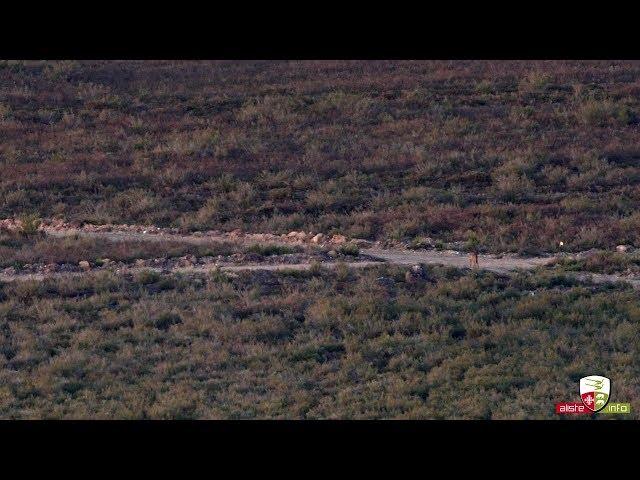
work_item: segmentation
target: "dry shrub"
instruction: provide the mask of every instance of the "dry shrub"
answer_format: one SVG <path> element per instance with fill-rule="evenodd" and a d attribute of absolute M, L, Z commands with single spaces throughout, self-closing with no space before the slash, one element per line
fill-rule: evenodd
<path fill-rule="evenodd" d="M 38 230 L 41 224 L 41 220 L 37 214 L 24 214 L 19 217 L 20 225 L 20 231 L 23 235 L 28 236 L 32 236 L 38 233 Z"/>
<path fill-rule="evenodd" d="M 582 104 L 577 113 L 578 119 L 587 125 L 592 126 L 601 127 L 618 124 L 624 126 L 635 122 L 636 118 L 636 114 L 627 106 L 616 103 L 610 100 L 589 100 Z"/>

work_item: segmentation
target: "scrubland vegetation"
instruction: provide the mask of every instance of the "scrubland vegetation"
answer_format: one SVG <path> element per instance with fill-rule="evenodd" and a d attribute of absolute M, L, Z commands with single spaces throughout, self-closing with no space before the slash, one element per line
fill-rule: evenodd
<path fill-rule="evenodd" d="M 168 241 L 111 241 L 81 237 L 44 237 L 38 229 L 40 219 L 58 218 L 73 224 L 131 223 L 183 229 L 285 233 L 296 231 L 405 242 L 411 248 L 444 248 L 456 241 L 467 251 L 537 253 L 631 246 L 628 254 L 605 252 L 559 261 L 552 267 L 508 276 L 439 267 L 322 268 L 316 257 L 310 271 L 185 274 L 90 272 L 75 277 L 0 283 L 0 418 L 348 418 L 493 419 L 554 418 L 554 403 L 579 400 L 578 379 L 596 373 L 612 378 L 612 401 L 631 402 L 635 419 L 640 405 L 640 297 L 628 284 L 583 284 L 562 271 L 640 272 L 640 208 L 640 62 L 373 62 L 72 62 L 0 61 L 0 217 L 22 218 L 21 232 L 0 232 L 0 268 L 66 262 L 100 267 L 103 258 L 124 262 L 161 257 L 230 255 L 283 256 L 301 249 L 279 245 L 197 245 Z M 358 242 L 336 245 L 331 260 L 357 257 Z"/>
<path fill-rule="evenodd" d="M 612 401 L 631 401 L 637 419 L 640 384 L 639 344 L 640 302 L 636 293 L 625 285 L 590 286 L 547 272 L 504 277 L 483 272 L 470 274 L 447 268 L 425 267 L 423 278 L 407 283 L 403 268 L 377 267 L 373 269 L 281 273 L 255 272 L 233 277 L 217 274 L 191 277 L 165 276 L 145 271 L 134 277 L 102 273 L 81 278 L 0 284 L 0 418 L 372 418 L 552 418 L 555 401 L 579 401 L 578 378 L 597 372 L 613 379 Z"/>
<path fill-rule="evenodd" d="M 636 275 L 640 273 L 640 254 L 637 252 L 624 254 L 620 253 L 605 251 L 597 251 L 584 258 L 569 258 L 561 259 L 556 262 L 556 266 L 563 270 L 570 271 L 582 271 L 607 274 L 622 273 L 627 273 Z"/>
<path fill-rule="evenodd" d="M 88 261 L 93 264 L 99 263 L 103 258 L 118 262 L 130 262 L 136 260 L 163 257 L 169 258 L 187 255 L 194 255 L 198 257 L 228 255 L 239 253 L 250 253 L 261 256 L 279 255 L 302 252 L 302 248 L 298 246 L 267 245 L 238 245 L 227 242 L 209 242 L 205 244 L 196 244 L 170 240 L 153 241 L 133 240 L 123 240 L 113 241 L 106 239 L 75 236 L 61 237 L 52 237 L 40 232 L 27 236 L 19 233 L 0 230 L 0 268 L 28 264 L 45 264 L 68 263 L 76 264 L 81 261 Z"/>
<path fill-rule="evenodd" d="M 0 169 L 0 216 L 35 213 L 46 219 L 57 215 L 71 221 L 101 223 L 143 223 L 196 229 L 214 228 L 283 233 L 293 230 L 320 231 L 366 238 L 414 240 L 425 235 L 441 241 L 464 241 L 471 229 L 488 251 L 552 252 L 562 240 L 567 251 L 625 243 L 640 246 L 640 141 L 638 137 L 640 62 L 378 62 L 30 62 L 0 61 Z"/>

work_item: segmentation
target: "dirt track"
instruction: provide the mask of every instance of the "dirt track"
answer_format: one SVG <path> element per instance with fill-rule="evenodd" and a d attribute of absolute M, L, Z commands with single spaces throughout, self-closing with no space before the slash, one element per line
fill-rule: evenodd
<path fill-rule="evenodd" d="M 470 265 L 467 255 L 459 252 L 428 250 L 417 251 L 412 250 L 371 248 L 360 250 L 365 254 L 382 259 L 390 263 L 402 265 L 413 265 L 421 263 L 428 264 L 439 264 L 451 266 L 459 268 L 466 268 Z M 525 258 L 513 256 L 479 255 L 479 264 L 480 268 L 498 273 L 505 273 L 519 269 L 531 269 L 551 262 L 556 258 L 552 257 L 535 257 Z"/>
<path fill-rule="evenodd" d="M 214 242 L 233 242 L 243 244 L 268 243 L 292 244 L 292 242 L 273 235 L 260 236 L 250 235 L 236 237 L 225 234 L 189 235 L 185 234 L 105 231 L 87 231 L 75 229 L 56 230 L 44 228 L 48 235 L 59 237 L 78 235 L 87 237 L 104 238 L 113 241 L 140 240 L 145 241 L 177 241 L 195 244 L 204 244 Z M 360 252 L 369 258 L 365 261 L 329 262 L 321 262 L 322 267 L 333 268 L 342 263 L 354 268 L 367 267 L 384 263 L 400 265 L 433 264 L 443 265 L 459 268 L 468 268 L 468 257 L 465 253 L 450 251 L 424 250 L 411 250 L 399 248 L 384 248 L 374 246 L 370 248 L 361 248 Z M 525 257 L 510 255 L 479 255 L 479 264 L 481 269 L 503 274 L 521 269 L 526 270 L 549 264 L 555 260 L 555 256 Z M 296 264 L 279 264 L 213 265 L 182 267 L 172 268 L 170 272 L 191 273 L 212 271 L 218 269 L 222 271 L 234 272 L 246 270 L 304 270 L 312 267 L 312 263 L 298 263 Z M 587 272 L 567 273 L 581 280 L 589 280 L 596 283 L 619 282 L 627 282 L 635 288 L 640 288 L 640 279 L 630 278 L 614 275 L 595 274 Z M 82 276 L 85 272 L 59 272 L 46 274 L 20 274 L 10 275 L 0 274 L 0 281 L 7 282 L 18 280 L 41 280 L 48 278 Z M 118 273 L 135 273 L 143 270 L 164 271 L 153 267 L 129 267 L 117 270 Z"/>
<path fill-rule="evenodd" d="M 214 242 L 256 243 L 257 242 L 291 244 L 277 237 L 270 238 L 266 240 L 256 240 L 256 237 L 250 236 L 231 238 L 227 235 L 215 235 L 199 236 L 175 234 L 149 234 L 134 232 L 89 232 L 78 230 L 68 230 L 63 232 L 57 231 L 47 231 L 48 235 L 60 237 L 75 235 L 98 238 L 103 238 L 113 241 L 135 240 L 150 241 L 177 241 L 194 244 L 204 244 Z M 441 264 L 461 268 L 468 267 L 468 257 L 464 253 L 449 251 L 425 250 L 412 250 L 397 248 L 387 248 L 373 247 L 371 248 L 361 248 L 361 253 L 378 258 L 389 263 L 404 265 L 413 265 L 421 263 L 430 264 Z M 518 269 L 529 269 L 552 262 L 556 258 L 551 256 L 523 258 L 512 255 L 479 255 L 479 263 L 481 268 L 499 273 L 504 273 Z"/>
<path fill-rule="evenodd" d="M 47 231 L 50 236 L 67 236 L 76 234 L 82 236 L 107 239 L 113 241 L 133 240 L 152 241 L 177 241 L 195 244 L 203 244 L 214 242 L 256 243 L 257 242 L 291 244 L 277 237 L 270 238 L 266 240 L 258 240 L 253 236 L 231 238 L 227 235 L 215 235 L 199 236 L 175 234 L 149 234 L 134 232 L 88 232 L 76 230 L 61 231 Z M 360 249 L 361 253 L 388 263 L 401 265 L 430 264 L 439 264 L 462 268 L 468 267 L 468 258 L 466 254 L 452 251 L 422 250 L 412 250 L 397 248 L 387 248 L 373 247 Z M 480 268 L 498 273 L 505 273 L 519 269 L 531 269 L 551 262 L 556 258 L 551 256 L 522 258 L 512 255 L 479 255 Z M 262 269 L 275 270 L 283 268 L 291 268 L 292 265 L 246 265 L 223 267 L 229 270 L 251 270 Z M 350 262 L 350 265 L 361 266 L 362 262 Z M 302 264 L 293 268 L 301 268 L 310 264 Z"/>

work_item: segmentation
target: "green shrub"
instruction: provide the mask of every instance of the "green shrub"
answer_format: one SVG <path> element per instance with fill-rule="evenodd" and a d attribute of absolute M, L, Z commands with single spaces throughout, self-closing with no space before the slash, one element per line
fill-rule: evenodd
<path fill-rule="evenodd" d="M 148 285 L 156 283 L 160 280 L 161 276 L 158 272 L 151 270 L 146 269 L 139 272 L 135 275 L 136 282 L 144 285 Z"/>
<path fill-rule="evenodd" d="M 423 249 L 432 247 L 434 245 L 431 240 L 429 240 L 419 237 L 413 239 L 410 243 L 408 247 L 410 249 Z"/>
<path fill-rule="evenodd" d="M 301 247 L 273 244 L 254 244 L 247 247 L 245 251 L 248 253 L 255 253 L 264 256 L 283 255 L 287 254 L 298 253 L 302 251 Z"/>
<path fill-rule="evenodd" d="M 613 124 L 624 125 L 633 124 L 636 120 L 636 114 L 629 106 L 617 104 L 610 100 L 587 100 L 581 107 L 578 113 L 581 120 L 588 125 L 601 127 Z"/>
<path fill-rule="evenodd" d="M 526 92 L 539 92 L 544 90 L 551 82 L 551 76 L 547 73 L 539 71 L 530 71 L 520 80 L 519 85 L 520 90 Z"/>
<path fill-rule="evenodd" d="M 462 270 L 437 266 L 424 266 L 429 282 L 404 283 L 406 268 L 382 265 L 373 269 L 350 269 L 343 265 L 343 271 L 321 270 L 296 276 L 278 272 L 245 272 L 221 282 L 210 275 L 174 276 L 175 289 L 140 288 L 139 279 L 109 273 L 41 282 L 17 282 L 1 286 L 0 319 L 0 383 L 0 415 L 4 418 L 191 418 L 377 418 L 552 419 L 556 392 L 576 392 L 578 379 L 590 372 L 611 370 L 611 379 L 631 396 L 640 393 L 633 381 L 640 373 L 633 360 L 639 336 L 640 300 L 631 287 L 593 285 L 546 272 L 527 272 L 510 276 L 465 274 Z"/>
<path fill-rule="evenodd" d="M 156 318 L 153 322 L 154 328 L 161 330 L 167 330 L 174 325 L 178 325 L 182 323 L 182 319 L 179 314 L 171 313 L 163 313 Z"/>
<path fill-rule="evenodd" d="M 72 222 L 150 224 L 194 230 L 212 230 L 287 233 L 292 230 L 335 232 L 376 240 L 409 240 L 425 234 L 448 243 L 463 240 L 466 230 L 473 227 L 486 234 L 485 247 L 491 251 L 551 250 L 559 231 L 575 237 L 582 228 L 595 231 L 587 243 L 571 242 L 576 249 L 593 243 L 601 249 L 615 244 L 617 236 L 640 242 L 640 231 L 627 220 L 640 208 L 637 186 L 640 176 L 633 130 L 640 107 L 634 64 L 625 62 L 529 62 L 323 61 L 224 65 L 211 62 L 188 64 L 160 62 L 3 63 L 3 80 L 16 93 L 2 98 L 0 110 L 8 131 L 0 146 L 0 218 L 14 217 L 20 212 L 37 212 L 44 220 L 56 216 Z M 565 207 L 567 190 L 590 201 Z M 63 95 L 54 102 L 48 97 L 53 90 Z"/>
<path fill-rule="evenodd" d="M 501 175 L 497 175 L 494 182 L 496 195 L 500 200 L 515 202 L 521 202 L 530 199 L 535 189 L 535 183 L 524 175 L 512 173 L 513 174 Z"/>
<path fill-rule="evenodd" d="M 354 256 L 358 256 L 359 254 L 359 250 L 358 246 L 352 243 L 348 243 L 343 245 L 342 245 L 338 248 L 338 252 L 343 255 Z"/>
<path fill-rule="evenodd" d="M 467 240 L 465 244 L 465 247 L 466 251 L 477 253 L 479 251 L 480 247 L 480 240 L 476 234 L 475 232 L 469 232 L 467 236 Z"/>
<path fill-rule="evenodd" d="M 5 119 L 9 117 L 10 112 L 10 108 L 7 105 L 0 103 L 0 121 Z"/>
<path fill-rule="evenodd" d="M 20 231 L 23 235 L 30 236 L 35 235 L 38 231 L 41 224 L 41 220 L 38 215 L 34 214 L 25 214 L 19 217 L 20 223 L 21 221 Z"/>
<path fill-rule="evenodd" d="M 490 81 L 483 80 L 476 85 L 475 89 L 478 93 L 483 94 L 489 94 L 493 92 L 493 86 Z"/>

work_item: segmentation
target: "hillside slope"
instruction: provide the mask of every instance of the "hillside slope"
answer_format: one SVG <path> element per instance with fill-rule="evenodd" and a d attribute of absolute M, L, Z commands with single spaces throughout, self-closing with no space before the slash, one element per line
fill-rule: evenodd
<path fill-rule="evenodd" d="M 488 251 L 552 252 L 562 240 L 569 251 L 627 243 L 640 245 L 640 138 L 638 132 L 640 63 L 636 62 L 153 62 L 26 62 L 0 61 L 0 218 L 27 212 L 79 222 L 152 224 L 196 230 L 241 228 L 248 231 L 283 233 L 298 229 L 339 233 L 371 239 L 413 239 L 424 235 L 445 241 L 464 240 L 469 230 L 475 230 Z"/>

